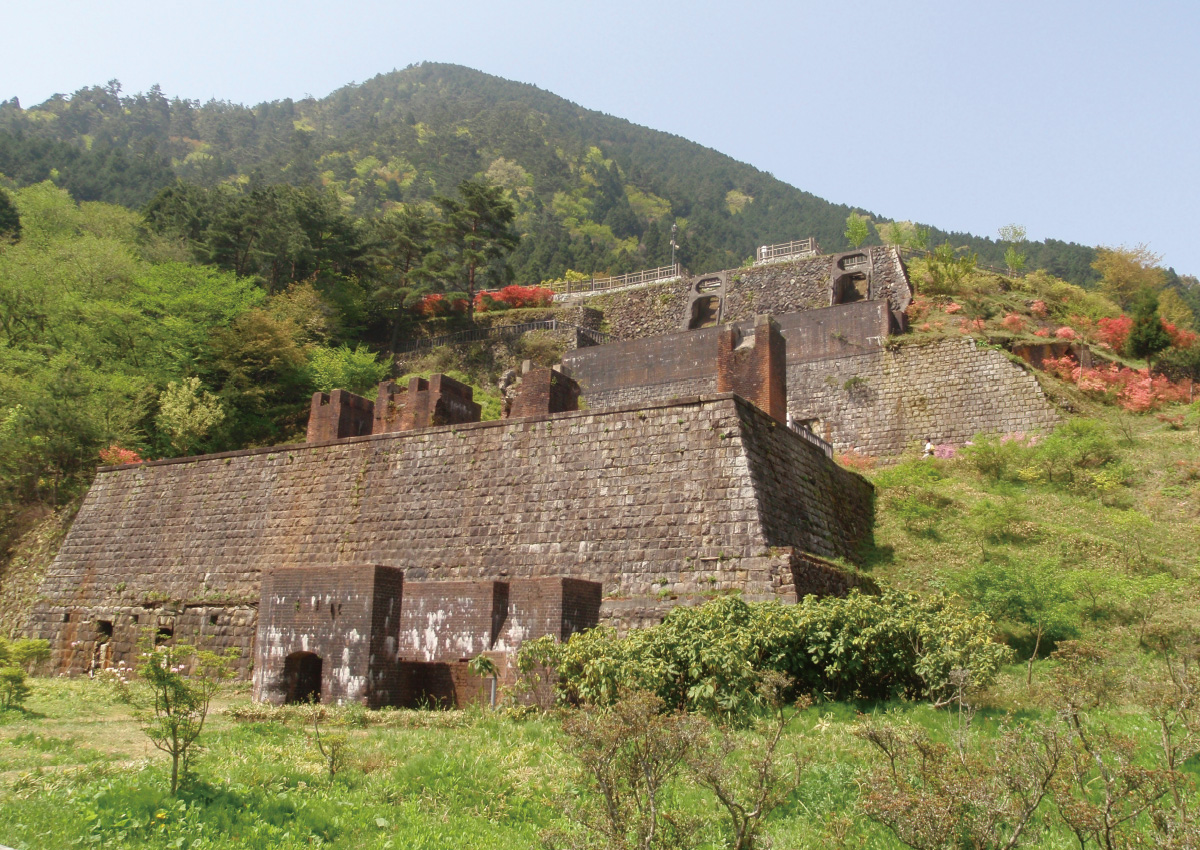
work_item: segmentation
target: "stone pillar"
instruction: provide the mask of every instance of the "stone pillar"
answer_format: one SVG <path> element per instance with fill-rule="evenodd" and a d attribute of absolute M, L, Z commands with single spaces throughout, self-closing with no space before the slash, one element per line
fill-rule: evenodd
<path fill-rule="evenodd" d="M 787 422 L 786 342 L 775 322 L 767 315 L 756 316 L 754 336 L 746 340 L 737 325 L 722 326 L 718 340 L 717 391 L 737 393 L 780 422 Z"/>
<path fill-rule="evenodd" d="M 310 443 L 323 442 L 371 434 L 373 424 L 374 404 L 367 399 L 344 390 L 337 389 L 328 394 L 319 392 L 314 394 L 311 402 L 306 441 Z"/>

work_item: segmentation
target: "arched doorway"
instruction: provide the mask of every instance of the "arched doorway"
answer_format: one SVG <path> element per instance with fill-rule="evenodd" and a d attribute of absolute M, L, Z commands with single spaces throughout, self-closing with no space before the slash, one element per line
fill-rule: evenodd
<path fill-rule="evenodd" d="M 310 702 L 317 703 L 321 701 L 322 658 L 312 652 L 296 652 L 286 658 L 284 668 L 284 679 L 286 691 L 285 702 L 289 704 Z"/>

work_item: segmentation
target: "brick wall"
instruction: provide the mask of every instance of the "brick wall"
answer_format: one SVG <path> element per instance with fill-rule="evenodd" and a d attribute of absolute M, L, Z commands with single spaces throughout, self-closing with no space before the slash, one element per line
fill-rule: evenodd
<path fill-rule="evenodd" d="M 866 264 L 855 269 L 870 274 L 872 299 L 887 303 L 891 311 L 902 312 L 911 300 L 912 292 L 906 269 L 897 250 L 877 246 L 857 251 L 699 275 L 693 278 L 582 299 L 580 303 L 603 312 L 605 327 L 616 340 L 630 340 L 675 333 L 688 327 L 691 303 L 697 296 L 693 286 L 702 279 L 721 277 L 723 298 L 721 313 L 723 322 L 751 321 L 755 315 L 767 313 L 778 316 L 788 313 L 818 309 L 837 303 L 833 285 L 845 272 L 841 267 L 849 257 L 860 254 L 866 256 Z"/>
<path fill-rule="evenodd" d="M 407 586 L 400 622 L 398 652 L 401 659 L 424 662 L 442 662 L 468 660 L 494 648 L 494 636 L 499 634 L 507 617 L 509 602 L 509 584 L 498 581 L 410 581 Z"/>
<path fill-rule="evenodd" d="M 276 569 L 263 576 L 254 667 L 254 698 L 277 703 L 295 699 L 294 682 L 288 682 L 288 659 L 306 652 L 321 659 L 320 694 L 321 702 L 341 704 L 360 701 L 373 706 L 393 704 L 400 698 L 395 661 L 397 632 L 405 589 L 401 570 L 373 565 L 340 565 L 336 567 L 312 566 Z"/>
<path fill-rule="evenodd" d="M 739 327 L 735 325 L 721 326 L 718 336 L 717 369 L 717 390 L 722 393 L 734 391 L 777 420 L 786 423 L 787 413 L 786 362 L 785 344 L 778 325 L 768 316 L 761 316 L 756 320 L 753 338 L 747 340 Z"/>
<path fill-rule="evenodd" d="M 534 369 L 522 376 L 520 383 L 517 387 L 511 409 L 506 414 L 506 418 L 520 418 L 534 416 L 541 416 L 577 410 L 580 393 L 580 388 L 574 380 L 558 371 L 543 367 Z"/>
<path fill-rule="evenodd" d="M 336 389 L 329 393 L 315 393 L 311 402 L 307 434 L 307 442 L 319 442 L 371 434 L 374 414 L 374 405 L 371 401 L 342 389 Z"/>
<path fill-rule="evenodd" d="M 776 430 L 777 424 L 730 396 L 645 407 L 569 413 L 550 418 L 490 422 L 364 437 L 329 444 L 293 445 L 101 470 L 44 581 L 29 625 L 34 634 L 52 640 L 59 659 L 70 650 L 62 615 L 72 612 L 89 621 L 121 599 L 152 598 L 183 607 L 217 599 L 257 601 L 262 572 L 284 566 L 380 564 L 404 568 L 407 582 L 429 579 L 506 579 L 563 576 L 601 581 L 605 592 L 603 619 L 619 626 L 636 624 L 682 601 L 695 601 L 714 591 L 736 589 L 750 595 L 772 593 L 772 572 L 780 568 L 771 546 L 814 546 L 823 535 L 829 541 L 811 551 L 855 557 L 854 525 L 821 506 L 844 498 L 869 502 L 869 489 L 793 434 L 787 436 L 802 448 L 792 476 L 778 460 L 765 458 L 793 487 L 813 479 L 844 494 L 811 490 L 813 505 L 788 526 L 759 520 L 781 493 L 765 490 L 750 468 L 765 462 L 746 448 L 756 439 L 750 430 Z"/>
<path fill-rule="evenodd" d="M 57 608 L 50 622 L 43 616 L 42 629 L 50 627 L 57 636 L 52 656 L 40 672 L 76 675 L 123 665 L 132 668 L 137 667 L 142 646 L 165 638 L 168 631 L 171 638 L 215 651 L 239 650 L 232 668 L 244 679 L 253 666 L 253 649 L 257 618 L 257 601 L 235 602 L 230 600 L 194 601 L 187 603 L 160 603 L 147 600 L 139 603 L 122 588 L 111 592 L 100 604 Z"/>
<path fill-rule="evenodd" d="M 564 366 L 579 383 L 586 405 L 595 409 L 717 392 L 718 341 L 722 328 L 712 327 L 659 337 L 632 340 L 570 352 L 563 359 Z M 786 357 L 788 363 L 857 354 L 882 348 L 888 334 L 889 312 L 885 301 L 848 304 L 774 317 L 786 342 Z M 744 334 L 754 334 L 752 321 L 735 325 Z"/>

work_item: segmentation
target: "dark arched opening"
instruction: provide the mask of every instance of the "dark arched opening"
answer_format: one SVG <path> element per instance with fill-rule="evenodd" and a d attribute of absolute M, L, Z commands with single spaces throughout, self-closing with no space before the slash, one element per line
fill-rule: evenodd
<path fill-rule="evenodd" d="M 713 326 L 717 324 L 718 318 L 719 299 L 715 294 L 696 298 L 693 302 L 688 328 L 690 330 Z"/>
<path fill-rule="evenodd" d="M 286 690 L 285 702 L 289 704 L 310 702 L 317 703 L 321 701 L 322 659 L 318 655 L 308 652 L 296 652 L 286 658 L 284 668 L 284 679 Z"/>

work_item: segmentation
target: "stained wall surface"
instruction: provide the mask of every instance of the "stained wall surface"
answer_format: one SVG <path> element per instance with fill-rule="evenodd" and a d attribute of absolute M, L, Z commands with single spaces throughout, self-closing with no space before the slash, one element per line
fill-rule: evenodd
<path fill-rule="evenodd" d="M 647 407 L 575 412 L 549 417 L 470 424 L 161 462 L 101 470 L 41 587 L 30 630 L 53 641 L 55 666 L 78 671 L 82 659 L 64 638 L 65 626 L 81 628 L 120 599 L 171 610 L 210 601 L 257 600 L 263 571 L 288 566 L 374 564 L 404 568 L 406 583 L 428 579 L 576 577 L 602 582 L 605 595 L 601 618 L 622 627 L 652 621 L 672 605 L 738 589 L 751 598 L 772 598 L 790 572 L 793 551 L 854 559 L 871 526 L 872 488 L 863 479 L 832 464 L 821 452 L 735 396 L 715 396 Z M 249 656 L 252 627 L 242 651 Z"/>
<path fill-rule="evenodd" d="M 925 442 L 961 445 L 980 433 L 1038 433 L 1055 427 L 1062 418 L 1046 397 L 1033 374 L 1008 359 L 1001 351 L 979 347 L 973 339 L 952 339 L 929 344 L 905 344 L 868 353 L 826 360 L 790 363 L 788 367 L 789 406 L 793 419 L 815 421 L 813 428 L 839 451 L 854 450 L 874 456 L 894 456 Z"/>
<path fill-rule="evenodd" d="M 840 267 L 851 257 L 861 254 L 865 259 L 862 266 L 853 267 L 870 276 L 871 286 L 870 299 L 885 302 L 891 311 L 903 311 L 911 301 L 912 292 L 906 269 L 897 249 L 876 246 L 845 254 L 829 255 L 738 269 L 624 291 L 586 296 L 578 302 L 603 312 L 605 329 L 616 340 L 629 340 L 674 333 L 687 328 L 693 285 L 699 280 L 719 275 L 725 280 L 721 322 L 751 321 L 757 314 L 772 314 L 778 319 L 784 314 L 828 307 L 838 303 L 831 284 L 844 273 Z"/>

